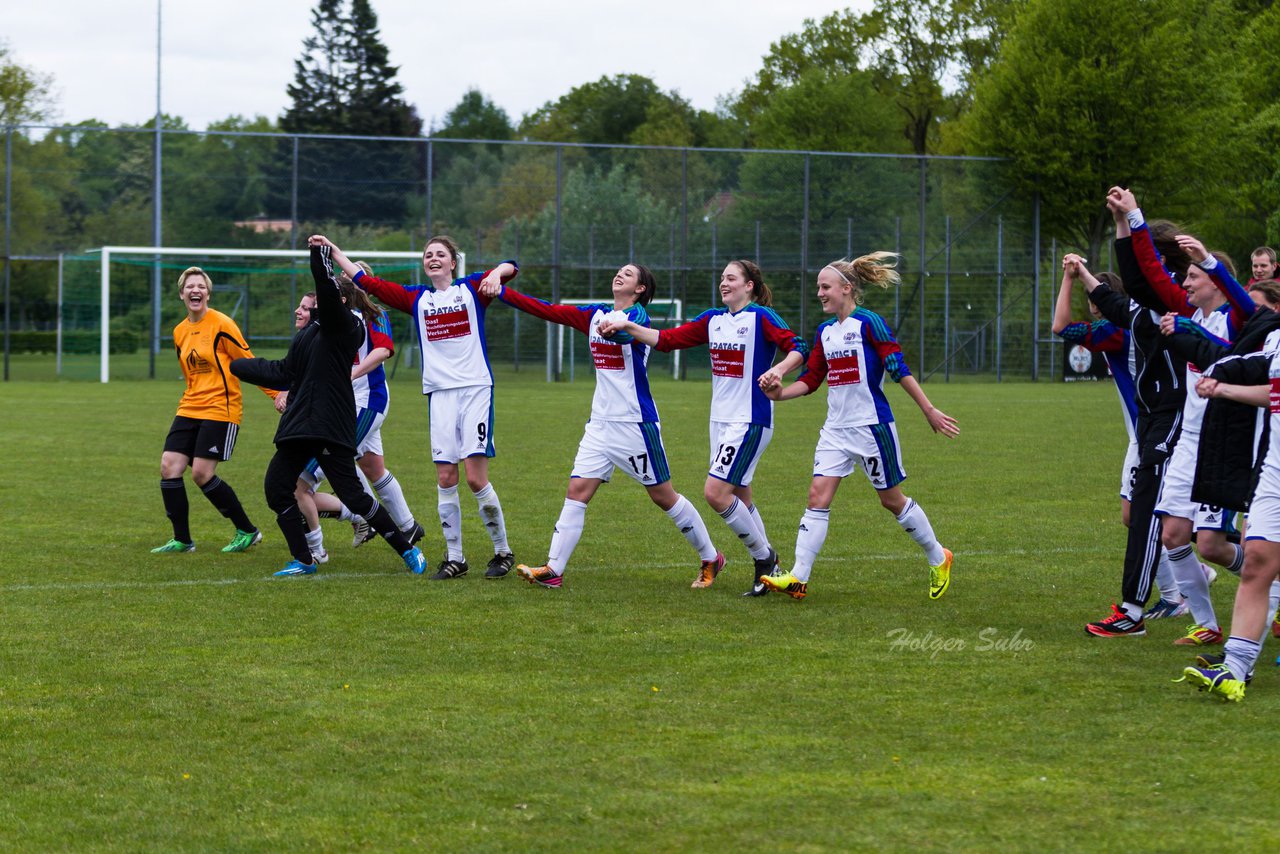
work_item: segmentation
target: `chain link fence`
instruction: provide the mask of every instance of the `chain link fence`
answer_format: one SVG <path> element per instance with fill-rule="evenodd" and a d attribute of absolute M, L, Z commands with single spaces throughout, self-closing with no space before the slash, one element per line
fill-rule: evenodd
<path fill-rule="evenodd" d="M 780 315 L 808 338 L 823 319 L 816 297 L 815 273 L 830 260 L 884 249 L 901 253 L 902 286 L 867 294 L 866 305 L 890 321 L 917 376 L 930 381 L 1032 379 L 1050 374 L 1060 348 L 1048 333 L 1057 264 L 1039 251 L 1037 200 L 1016 197 L 1008 187 L 1005 162 L 984 159 L 423 139 L 415 140 L 170 130 L 89 128 L 9 127 L 4 131 L 4 378 L 98 378 L 102 327 L 108 328 L 112 379 L 177 375 L 169 353 L 170 331 L 183 314 L 174 283 L 189 263 L 209 268 L 215 280 L 214 306 L 235 316 L 256 350 L 282 350 L 292 330 L 292 307 L 311 284 L 305 263 L 226 258 L 123 256 L 110 269 L 109 317 L 102 323 L 101 246 L 299 249 L 309 233 L 324 232 L 347 250 L 420 251 L 430 235 L 448 233 L 464 248 L 472 271 L 512 257 L 520 263 L 519 289 L 548 300 L 609 299 L 612 276 L 623 263 L 645 263 L 659 278 L 655 321 L 667 322 L 677 300 L 686 319 L 719 304 L 718 279 L 727 261 L 747 257 L 763 267 Z M 543 323 L 495 305 L 486 327 L 494 367 L 554 378 L 590 372 L 585 346 L 566 351 Z M 376 264 L 379 274 L 401 282 L 421 281 L 418 264 Z M 680 361 L 679 374 L 696 378 L 710 375 L 705 352 L 694 351 Z M 656 368 L 675 369 L 663 354 L 654 354 Z"/>

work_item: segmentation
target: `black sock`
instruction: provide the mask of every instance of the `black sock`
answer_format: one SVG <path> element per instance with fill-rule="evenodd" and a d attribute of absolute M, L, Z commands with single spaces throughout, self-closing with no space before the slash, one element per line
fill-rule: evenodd
<path fill-rule="evenodd" d="M 311 551 L 306 539 L 307 530 L 305 520 L 297 505 L 293 505 L 281 513 L 277 514 L 277 523 L 284 537 L 292 557 L 304 564 L 312 564 L 313 560 Z"/>
<path fill-rule="evenodd" d="M 248 532 L 257 530 L 246 514 L 234 490 L 225 482 L 215 475 L 202 488 L 203 493 L 218 511 L 232 522 L 238 530 Z"/>
<path fill-rule="evenodd" d="M 166 514 L 172 525 L 174 539 L 187 544 L 192 542 L 189 526 L 189 505 L 183 479 L 179 478 L 162 478 L 160 483 L 163 502 Z"/>
<path fill-rule="evenodd" d="M 397 528 L 389 513 L 382 506 L 378 505 L 374 513 L 366 519 L 372 528 L 377 531 L 401 556 L 412 547 L 406 535 Z"/>

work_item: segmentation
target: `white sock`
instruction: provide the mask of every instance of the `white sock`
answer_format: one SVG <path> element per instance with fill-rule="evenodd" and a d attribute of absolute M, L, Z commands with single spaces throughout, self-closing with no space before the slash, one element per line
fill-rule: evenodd
<path fill-rule="evenodd" d="M 359 518 L 348 509 L 345 504 L 340 504 L 338 515 L 339 521 L 346 521 L 350 522 L 355 521 Z"/>
<path fill-rule="evenodd" d="M 324 552 L 323 541 L 323 530 L 318 526 L 316 529 L 307 531 L 305 536 L 307 544 L 313 554 L 319 554 Z"/>
<path fill-rule="evenodd" d="M 945 559 L 945 555 L 935 536 L 930 523 L 924 511 L 915 501 L 907 497 L 907 503 L 901 514 L 896 516 L 897 523 L 923 548 L 927 560 L 930 566 L 940 566 Z"/>
<path fill-rule="evenodd" d="M 473 493 L 477 502 L 482 520 L 491 537 L 494 547 L 495 554 L 509 554 L 511 550 L 508 545 L 507 536 L 502 508 L 498 497 L 490 482 L 479 491 Z"/>
<path fill-rule="evenodd" d="M 401 487 L 398 481 L 391 472 L 387 471 L 384 477 L 374 484 L 373 488 L 381 502 L 391 516 L 397 527 L 402 531 L 411 530 L 416 522 L 407 504 Z"/>
<path fill-rule="evenodd" d="M 464 560 L 462 545 L 461 510 L 458 495 L 458 486 L 448 488 L 438 487 L 438 513 L 446 546 L 446 556 L 448 560 L 460 562 Z"/>
<path fill-rule="evenodd" d="M 697 552 L 701 561 L 715 560 L 717 551 L 712 543 L 705 524 L 694 506 L 683 495 L 677 494 L 677 502 L 666 513 Z"/>
<path fill-rule="evenodd" d="M 757 529 L 757 535 L 764 548 L 771 550 L 772 548 L 771 543 L 769 539 L 761 516 L 756 505 L 753 502 L 748 508 Z"/>
<path fill-rule="evenodd" d="M 1232 635 L 1228 638 L 1224 647 L 1224 663 L 1236 679 L 1243 680 L 1253 672 L 1254 666 L 1262 648 L 1261 642 Z"/>
<path fill-rule="evenodd" d="M 1258 642 L 1260 647 L 1264 642 L 1267 637 L 1276 613 L 1278 607 L 1280 607 L 1280 578 L 1272 582 L 1269 593 L 1269 603 L 1268 618 L 1265 622 L 1261 635 Z"/>
<path fill-rule="evenodd" d="M 1156 581 L 1160 598 L 1168 602 L 1177 603 L 1181 601 L 1183 597 L 1174 578 L 1172 568 L 1169 562 L 1167 550 L 1162 548 L 1157 568 Z"/>
<path fill-rule="evenodd" d="M 1241 545 L 1235 543 L 1231 544 L 1235 551 L 1235 556 L 1231 563 L 1227 564 L 1225 568 L 1238 576 L 1242 570 L 1244 562 L 1244 551 Z"/>
<path fill-rule="evenodd" d="M 729 527 L 751 554 L 754 559 L 761 560 L 769 556 L 769 547 L 767 543 L 761 543 L 757 527 L 750 511 L 742 501 L 735 497 L 730 506 L 720 513 Z"/>
<path fill-rule="evenodd" d="M 555 525 L 548 555 L 548 565 L 558 576 L 563 574 L 583 532 L 587 504 L 566 498 L 560 516 Z"/>
<path fill-rule="evenodd" d="M 1189 544 L 1168 552 L 1168 560 L 1175 581 L 1180 592 L 1187 600 L 1194 623 L 1212 629 L 1220 629 L 1209 595 L 1209 586 L 1198 558 Z"/>
<path fill-rule="evenodd" d="M 813 564 L 827 536 L 830 510 L 807 508 L 799 524 L 795 547 L 795 563 L 791 573 L 799 582 L 808 582 Z"/>

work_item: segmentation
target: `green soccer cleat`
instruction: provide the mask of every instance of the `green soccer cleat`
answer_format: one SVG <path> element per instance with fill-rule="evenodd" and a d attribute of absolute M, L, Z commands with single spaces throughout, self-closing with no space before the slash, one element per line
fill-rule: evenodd
<path fill-rule="evenodd" d="M 261 542 L 263 537 L 261 531 L 256 529 L 251 532 L 241 531 L 237 529 L 236 534 L 231 542 L 221 550 L 226 553 L 242 552 Z"/>
<path fill-rule="evenodd" d="M 807 582 L 801 582 L 792 573 L 780 576 L 761 576 L 758 580 L 769 589 L 778 592 L 784 593 L 794 599 L 803 600 L 807 594 Z"/>
<path fill-rule="evenodd" d="M 185 543 L 175 539 L 171 539 L 162 546 L 152 549 L 150 553 L 157 554 L 180 553 L 193 552 L 196 548 L 194 543 Z"/>
<path fill-rule="evenodd" d="M 1234 674 L 1223 664 L 1217 664 L 1209 667 L 1186 667 L 1181 678 L 1175 681 L 1187 681 L 1200 691 L 1209 693 L 1219 697 L 1225 701 L 1239 702 L 1244 698 L 1247 681 L 1234 678 Z"/>
<path fill-rule="evenodd" d="M 951 580 L 950 576 L 953 560 L 953 553 L 944 547 L 944 560 L 939 566 L 930 566 L 929 593 L 929 598 L 935 600 L 940 598 L 948 591 Z"/>

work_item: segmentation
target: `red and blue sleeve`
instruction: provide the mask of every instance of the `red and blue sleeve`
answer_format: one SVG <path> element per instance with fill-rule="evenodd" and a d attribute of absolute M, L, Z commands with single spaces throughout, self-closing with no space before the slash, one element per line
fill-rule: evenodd
<path fill-rule="evenodd" d="M 761 326 L 764 338 L 784 353 L 799 351 L 803 357 L 807 357 L 809 353 L 809 347 L 806 341 L 794 333 L 776 313 L 771 310 L 762 311 Z"/>
<path fill-rule="evenodd" d="M 1071 323 L 1058 335 L 1066 341 L 1078 344 L 1093 352 L 1117 352 L 1123 350 L 1125 345 L 1124 330 L 1107 320 L 1099 320 L 1092 323 L 1078 322 Z"/>
<path fill-rule="evenodd" d="M 818 388 L 826 377 L 828 372 L 828 365 L 822 345 L 821 328 L 815 336 L 814 344 L 809 353 L 805 369 L 798 378 L 799 382 L 805 383 L 809 388 L 811 393 Z"/>
<path fill-rule="evenodd" d="M 590 328 L 591 313 L 582 311 L 575 307 L 553 304 L 528 296 L 504 285 L 499 297 L 500 301 L 527 313 L 551 322 L 575 328 L 584 333 L 588 333 Z"/>
<path fill-rule="evenodd" d="M 1239 330 L 1245 321 L 1253 314 L 1257 307 L 1245 288 L 1239 284 L 1220 260 L 1208 273 L 1225 297 L 1231 308 L 1229 320 L 1230 327 L 1233 333 Z"/>
<path fill-rule="evenodd" d="M 678 326 L 661 330 L 655 349 L 662 352 L 689 348 L 709 343 L 709 320 L 714 315 L 714 311 L 706 311 L 694 319 Z"/>
<path fill-rule="evenodd" d="M 389 320 L 385 312 L 380 312 L 378 316 L 369 327 L 370 344 L 372 348 L 384 348 L 394 353 L 394 345 Z"/>
<path fill-rule="evenodd" d="M 911 375 L 900 347 L 891 330 L 877 314 L 867 318 L 868 336 L 887 373 L 896 382 L 901 382 L 902 378 Z"/>
<path fill-rule="evenodd" d="M 490 269 L 483 272 L 472 273 L 463 279 L 464 284 L 470 289 L 480 305 L 485 308 L 491 303 L 493 298 L 481 294 L 478 289 L 479 284 L 494 270 Z M 503 285 L 518 274 L 519 269 L 515 260 L 510 259 L 499 262 L 512 265 L 515 271 L 502 277 Z"/>
<path fill-rule="evenodd" d="M 1165 310 L 1189 317 L 1195 312 L 1195 308 L 1188 302 L 1186 293 L 1174 280 L 1161 261 L 1148 227 L 1145 222 L 1131 231 L 1131 245 L 1143 277 L 1163 305 Z"/>
<path fill-rule="evenodd" d="M 355 284 L 378 299 L 386 305 L 412 315 L 419 295 L 425 290 L 425 286 L 406 286 L 380 279 L 360 271 L 352 280 Z"/>

